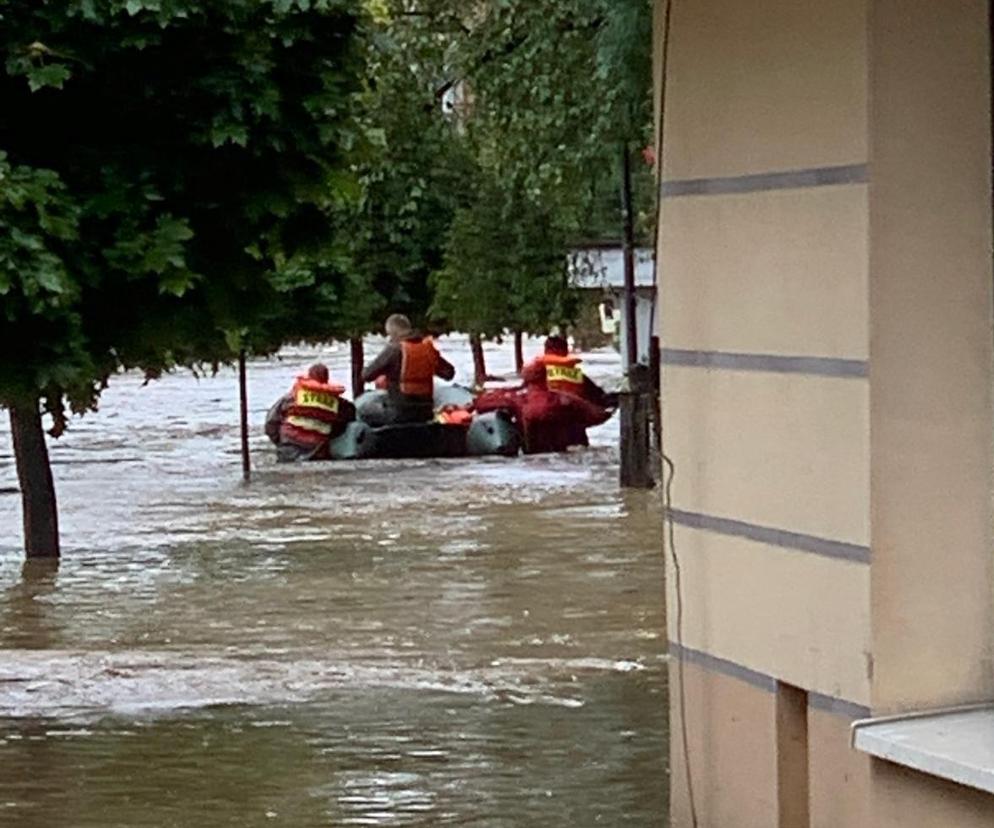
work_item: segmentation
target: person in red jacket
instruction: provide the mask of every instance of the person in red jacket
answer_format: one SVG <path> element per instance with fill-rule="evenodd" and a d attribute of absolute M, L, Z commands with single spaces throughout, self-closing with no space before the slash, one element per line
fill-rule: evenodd
<path fill-rule="evenodd" d="M 523 387 L 518 390 L 501 389 L 485 394 L 476 400 L 476 410 L 480 412 L 503 409 L 511 412 L 521 427 L 525 454 L 566 451 L 569 447 L 589 445 L 585 429 L 608 420 L 616 406 L 616 396 L 607 393 L 579 369 L 580 359 L 570 355 L 566 339 L 553 335 L 546 340 L 544 353 L 525 367 L 522 372 Z"/>
<path fill-rule="evenodd" d="M 580 367 L 582 360 L 569 352 L 569 347 L 566 339 L 560 336 L 550 336 L 545 340 L 544 353 L 523 368 L 522 377 L 525 386 L 568 394 L 594 404 L 604 409 L 612 409 L 617 407 L 613 397 L 607 393 L 596 383 L 586 376 Z"/>
<path fill-rule="evenodd" d="M 268 412 L 266 424 L 266 434 L 278 446 L 278 460 L 285 461 L 328 459 L 328 443 L 344 431 L 347 423 L 355 419 L 355 410 L 353 404 L 342 397 L 345 387 L 330 382 L 328 368 L 318 362 L 310 368 L 307 375 L 298 377 L 289 393 L 283 396 Z"/>
<path fill-rule="evenodd" d="M 377 357 L 363 370 L 363 382 L 374 382 L 387 393 L 384 405 L 366 407 L 360 404 L 362 419 L 374 426 L 432 421 L 434 414 L 434 380 L 436 376 L 449 381 L 455 376 L 455 369 L 437 350 L 431 338 L 415 333 L 408 318 L 400 314 L 393 314 L 387 319 L 385 327 L 389 342 Z"/>

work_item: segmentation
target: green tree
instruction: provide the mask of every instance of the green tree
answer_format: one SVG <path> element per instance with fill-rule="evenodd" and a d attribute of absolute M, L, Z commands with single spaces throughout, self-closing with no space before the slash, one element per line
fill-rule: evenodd
<path fill-rule="evenodd" d="M 449 56 L 451 72 L 472 89 L 472 113 L 466 124 L 481 162 L 513 190 L 521 190 L 554 209 L 560 222 L 573 238 L 601 235 L 606 212 L 618 215 L 619 145 L 645 146 L 651 136 L 651 3 L 646 0 L 563 0 L 537 3 L 526 0 L 504 0 L 477 6 L 478 12 L 462 33 L 453 35 Z"/>
<path fill-rule="evenodd" d="M 511 0 L 467 4 L 451 0 L 382 0 L 397 37 L 409 39 L 434 68 L 437 99 L 455 94 L 461 102 L 459 137 L 475 165 L 448 236 L 444 268 L 434 276 L 434 313 L 453 327 L 489 336 L 508 327 L 538 332 L 568 320 L 572 296 L 562 275 L 570 246 L 621 237 L 619 178 L 621 153 L 649 142 L 651 118 L 650 78 L 651 4 L 646 0 L 560 0 L 555 3 Z M 651 235 L 654 197 L 652 175 L 644 165 L 636 166 L 636 202 L 641 208 L 640 236 Z"/>
<path fill-rule="evenodd" d="M 393 17 L 384 5 L 370 24 L 361 117 L 367 141 L 356 168 L 362 190 L 352 219 L 354 268 L 373 289 L 378 312 L 401 312 L 419 324 L 426 322 L 431 298 L 429 275 L 442 265 L 445 241 L 456 207 L 466 196 L 470 159 L 453 123 L 446 118 L 435 94 L 439 68 L 444 60 L 444 41 L 422 36 L 416 20 Z"/>
<path fill-rule="evenodd" d="M 515 332 L 546 332 L 551 325 L 561 325 L 572 319 L 575 312 L 575 298 L 567 279 L 564 235 L 551 209 L 520 192 L 514 192 L 497 182 L 478 175 L 474 200 L 456 212 L 447 240 L 445 266 L 433 275 L 434 301 L 431 313 L 448 328 L 466 332 L 475 337 L 496 337 L 508 330 Z M 477 381 L 481 380 L 486 368 L 477 363 Z"/>
<path fill-rule="evenodd" d="M 356 325 L 366 287 L 353 271 L 341 221 L 357 189 L 346 154 L 363 139 L 350 111 L 362 69 L 354 4 L 339 0 L 75 0 L 58 3 L 0 0 L 0 50 L 6 71 L 0 78 L 4 115 L 0 128 L 0 305 L 4 359 L 0 363 L 0 404 L 9 407 L 25 517 L 27 555 L 58 555 L 55 500 L 39 412 L 52 414 L 56 435 L 66 426 L 66 412 L 92 409 L 109 377 L 120 368 L 138 368 L 153 376 L 179 366 L 199 367 L 229 361 L 242 347 L 266 354 L 288 339 L 327 339 Z"/>

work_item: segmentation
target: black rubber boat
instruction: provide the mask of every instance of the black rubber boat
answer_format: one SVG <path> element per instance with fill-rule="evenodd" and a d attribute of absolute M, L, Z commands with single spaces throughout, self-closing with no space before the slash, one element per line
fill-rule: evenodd
<path fill-rule="evenodd" d="M 329 453 L 332 459 L 399 458 L 441 458 L 494 455 L 516 456 L 521 448 L 521 435 L 511 417 L 503 412 L 494 412 L 475 416 L 468 426 L 435 422 L 372 427 L 361 421 L 349 423 L 344 433 L 329 443 Z"/>

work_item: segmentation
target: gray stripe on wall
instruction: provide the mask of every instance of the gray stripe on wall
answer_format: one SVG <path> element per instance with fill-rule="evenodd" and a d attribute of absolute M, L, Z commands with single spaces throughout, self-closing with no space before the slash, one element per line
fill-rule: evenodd
<path fill-rule="evenodd" d="M 869 707 L 833 697 L 809 691 L 809 707 L 824 712 L 853 720 L 868 718 L 872 714 Z"/>
<path fill-rule="evenodd" d="M 866 378 L 868 374 L 868 362 L 861 360 L 804 356 L 781 356 L 775 355 L 691 350 L 666 348 L 662 353 L 663 364 L 677 366 L 714 368 L 728 370 L 799 374 L 843 378 Z"/>
<path fill-rule="evenodd" d="M 865 183 L 869 181 L 869 169 L 867 164 L 846 165 L 822 167 L 763 173 L 738 176 L 690 179 L 663 181 L 662 194 L 664 198 L 700 195 L 740 194 L 757 192 Z"/>
<path fill-rule="evenodd" d="M 669 645 L 670 654 L 676 656 L 685 662 L 695 664 L 709 670 L 741 681 L 768 692 L 775 692 L 777 683 L 775 679 L 765 674 L 707 653 L 682 646 L 670 640 Z"/>
<path fill-rule="evenodd" d="M 866 565 L 870 562 L 871 551 L 869 547 L 748 523 L 741 521 L 674 509 L 670 509 L 669 513 L 675 524 L 731 536 L 740 537 L 778 547 Z"/>
<path fill-rule="evenodd" d="M 770 676 L 722 658 L 669 641 L 669 653 L 687 663 L 694 664 L 712 672 L 736 679 L 770 693 L 776 693 L 778 680 Z M 808 691 L 808 705 L 815 709 L 852 720 L 867 718 L 870 714 L 869 708 L 846 700 L 811 691 Z"/>

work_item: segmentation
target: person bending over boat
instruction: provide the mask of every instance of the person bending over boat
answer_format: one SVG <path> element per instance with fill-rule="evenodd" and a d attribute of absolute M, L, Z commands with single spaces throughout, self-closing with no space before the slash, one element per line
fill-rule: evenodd
<path fill-rule="evenodd" d="M 569 347 L 566 339 L 560 336 L 551 336 L 546 339 L 543 353 L 522 369 L 522 378 L 526 387 L 536 387 L 571 395 L 606 409 L 613 409 L 617 406 L 616 395 L 608 394 L 596 383 L 584 374 L 580 366 L 582 360 L 569 352 Z"/>
<path fill-rule="evenodd" d="M 546 338 L 544 353 L 523 368 L 522 377 L 527 394 L 522 413 L 526 450 L 530 452 L 561 451 L 571 446 L 589 446 L 586 429 L 606 421 L 617 406 L 617 396 L 606 392 L 580 369 L 581 359 L 570 354 L 567 340 L 559 335 Z M 560 401 L 554 404 L 544 395 L 550 393 Z"/>
<path fill-rule="evenodd" d="M 328 459 L 328 443 L 345 430 L 347 423 L 355 419 L 355 406 L 341 396 L 344 391 L 343 386 L 330 382 L 328 368 L 323 364 L 317 363 L 311 366 L 307 374 L 297 378 L 291 390 L 273 405 L 267 414 L 266 433 L 277 446 L 279 460 L 285 462 L 294 461 Z"/>
<path fill-rule="evenodd" d="M 434 418 L 434 380 L 436 376 L 449 381 L 455 376 L 455 369 L 437 350 L 431 338 L 415 333 L 407 316 L 393 314 L 386 320 L 385 327 L 389 342 L 377 357 L 363 370 L 363 382 L 375 382 L 384 388 L 386 395 L 382 405 L 360 405 L 360 418 L 372 426 L 425 422 Z"/>

